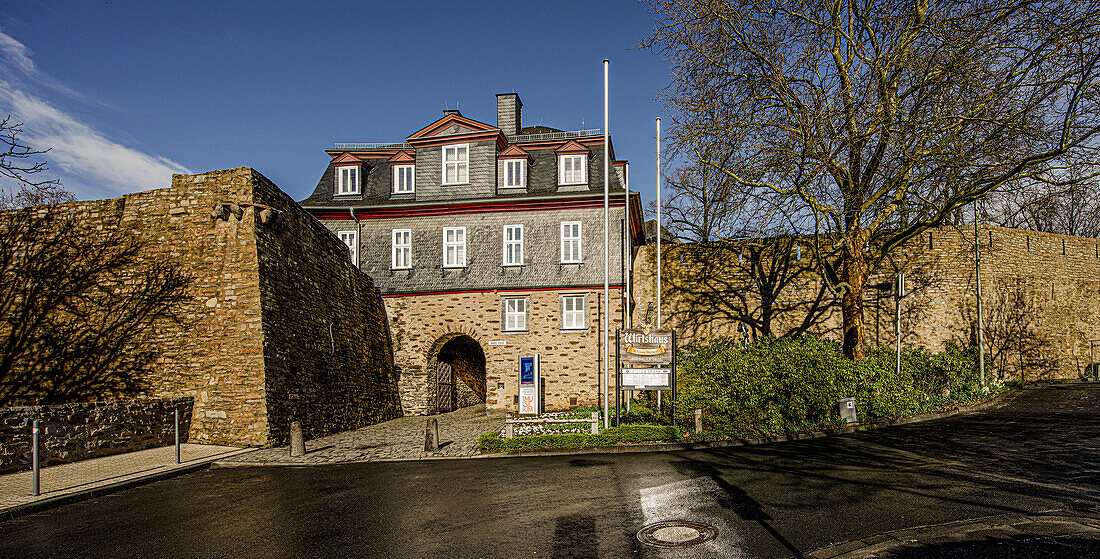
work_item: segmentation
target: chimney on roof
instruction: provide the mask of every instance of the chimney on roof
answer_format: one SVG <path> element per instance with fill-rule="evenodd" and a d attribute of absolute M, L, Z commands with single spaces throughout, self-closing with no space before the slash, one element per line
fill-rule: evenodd
<path fill-rule="evenodd" d="M 497 101 L 497 127 L 501 129 L 506 136 L 511 136 L 518 135 L 521 128 L 521 117 L 522 103 L 517 93 L 504 93 L 496 95 Z"/>
<path fill-rule="evenodd" d="M 448 110 L 444 110 L 444 116 L 452 115 L 462 116 L 460 111 L 457 109 L 446 109 Z"/>

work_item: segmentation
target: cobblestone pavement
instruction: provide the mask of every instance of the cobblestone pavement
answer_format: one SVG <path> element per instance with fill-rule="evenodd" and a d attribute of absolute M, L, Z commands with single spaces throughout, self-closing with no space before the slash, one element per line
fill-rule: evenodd
<path fill-rule="evenodd" d="M 467 457 L 477 455 L 478 436 L 488 431 L 503 427 L 503 417 L 486 417 L 483 404 L 435 416 L 438 420 L 441 448 L 436 452 L 424 452 L 425 430 L 428 417 L 420 416 L 404 417 L 359 429 L 305 441 L 306 453 L 300 457 L 290 457 L 289 447 L 266 448 L 218 461 L 216 465 L 239 465 L 314 464 L 369 461 L 409 460 L 451 457 Z"/>
<path fill-rule="evenodd" d="M 42 468 L 40 472 L 40 495 L 32 496 L 32 474 L 29 470 L 0 476 L 0 513 L 37 502 L 66 497 L 144 478 L 159 475 L 209 462 L 216 458 L 247 451 L 236 447 L 184 443 L 181 447 L 181 464 L 175 464 L 175 446 L 162 447 L 75 462 Z"/>

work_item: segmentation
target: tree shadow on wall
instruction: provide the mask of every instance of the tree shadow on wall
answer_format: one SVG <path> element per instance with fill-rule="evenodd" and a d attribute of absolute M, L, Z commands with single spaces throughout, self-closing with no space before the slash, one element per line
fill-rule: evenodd
<path fill-rule="evenodd" d="M 144 390 L 143 376 L 160 353 L 156 337 L 161 324 L 180 323 L 182 306 L 189 298 L 190 276 L 176 264 L 143 254 L 147 244 L 121 225 L 108 224 L 106 219 L 87 222 L 61 211 L 64 206 L 43 206 L 0 213 L 0 407 L 130 397 Z"/>

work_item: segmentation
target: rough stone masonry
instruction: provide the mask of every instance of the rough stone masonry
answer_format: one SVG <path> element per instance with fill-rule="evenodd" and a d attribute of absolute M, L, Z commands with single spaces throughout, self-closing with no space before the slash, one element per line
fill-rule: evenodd
<path fill-rule="evenodd" d="M 175 262 L 191 275 L 190 296 L 181 313 L 183 321 L 158 325 L 156 342 L 160 355 L 147 376 L 147 397 L 194 397 L 194 414 L 189 438 L 194 442 L 254 445 L 285 441 L 292 418 L 299 418 L 308 437 L 356 428 L 402 415 L 384 306 L 372 280 L 351 264 L 346 245 L 266 178 L 249 167 L 189 175 L 174 175 L 171 188 L 135 193 L 116 199 L 62 204 L 60 210 L 80 218 L 90 230 L 124 227 L 148 242 L 142 258 Z"/>

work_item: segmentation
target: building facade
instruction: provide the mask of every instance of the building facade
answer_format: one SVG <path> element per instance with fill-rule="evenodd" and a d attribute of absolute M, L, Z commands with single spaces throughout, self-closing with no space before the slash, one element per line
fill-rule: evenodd
<path fill-rule="evenodd" d="M 609 150 L 610 215 L 607 228 L 611 331 L 621 326 L 626 281 L 634 247 L 645 244 L 638 193 L 627 194 L 628 163 L 617 158 L 599 130 L 563 131 L 542 127 L 522 128 L 522 103 L 517 93 L 498 94 L 496 126 L 450 111 L 397 144 L 339 144 L 325 152 L 332 158 L 312 195 L 300 203 L 347 244 L 353 261 L 379 285 L 389 318 L 403 408 L 406 414 L 437 413 L 484 402 L 488 412 L 520 411 L 520 363 L 534 359 L 540 372 L 537 390 L 541 408 L 547 411 L 599 404 L 603 366 L 603 287 L 605 278 L 604 153 Z"/>

